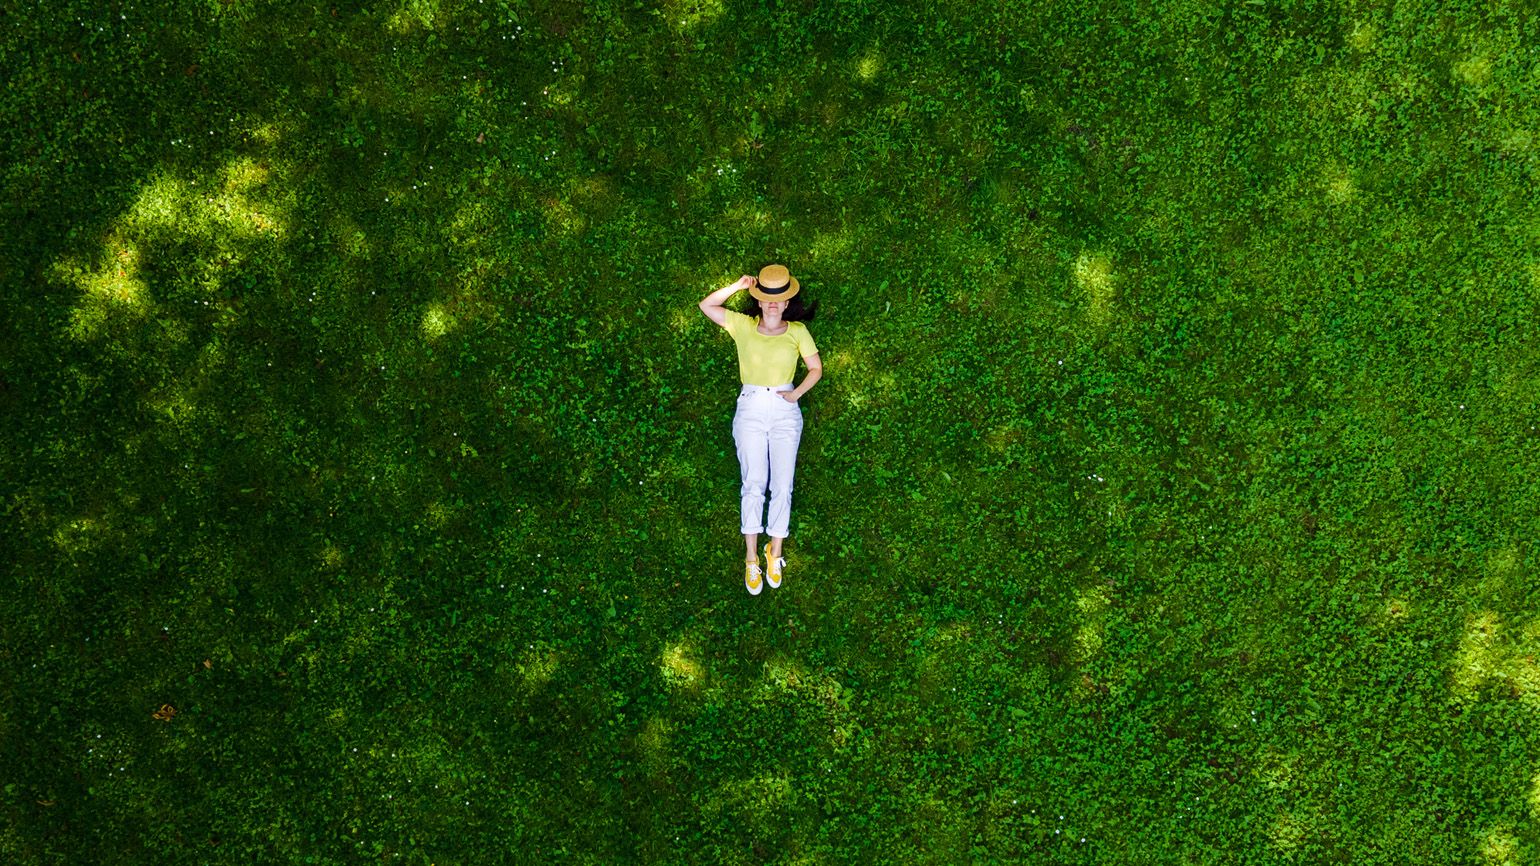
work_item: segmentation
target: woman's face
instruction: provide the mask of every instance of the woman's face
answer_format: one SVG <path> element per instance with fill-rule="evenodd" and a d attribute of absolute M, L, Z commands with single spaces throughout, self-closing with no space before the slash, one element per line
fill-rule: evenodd
<path fill-rule="evenodd" d="M 779 319 L 787 308 L 789 302 L 784 300 L 774 301 L 768 301 L 760 300 L 760 307 L 764 317 Z"/>

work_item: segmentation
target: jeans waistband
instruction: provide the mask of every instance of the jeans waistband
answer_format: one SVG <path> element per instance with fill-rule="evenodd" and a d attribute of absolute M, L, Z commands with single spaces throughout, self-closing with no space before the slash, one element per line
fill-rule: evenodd
<path fill-rule="evenodd" d="M 764 386 L 743 384 L 739 395 L 745 395 L 753 393 L 763 393 L 778 392 L 794 390 L 794 384 L 789 384 L 774 386 Z"/>

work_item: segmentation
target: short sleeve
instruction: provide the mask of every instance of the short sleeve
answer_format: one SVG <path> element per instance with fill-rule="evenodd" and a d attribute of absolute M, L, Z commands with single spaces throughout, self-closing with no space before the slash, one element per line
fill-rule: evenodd
<path fill-rule="evenodd" d="M 803 360 L 819 353 L 810 332 L 804 324 L 796 323 L 794 333 L 799 353 Z"/>
<path fill-rule="evenodd" d="M 752 326 L 752 318 L 744 314 L 731 310 L 724 309 L 725 317 L 725 328 L 735 341 Z"/>

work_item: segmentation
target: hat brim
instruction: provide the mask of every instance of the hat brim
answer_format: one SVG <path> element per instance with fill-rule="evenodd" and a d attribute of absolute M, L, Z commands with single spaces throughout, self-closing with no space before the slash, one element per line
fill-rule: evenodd
<path fill-rule="evenodd" d="M 757 283 L 748 289 L 751 296 L 761 301 L 784 301 L 796 296 L 800 290 L 800 282 L 794 277 L 790 277 L 789 288 L 774 294 L 766 294 Z"/>

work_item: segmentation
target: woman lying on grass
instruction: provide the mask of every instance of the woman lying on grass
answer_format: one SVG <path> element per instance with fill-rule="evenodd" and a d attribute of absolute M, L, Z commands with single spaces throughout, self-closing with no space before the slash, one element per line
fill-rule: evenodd
<path fill-rule="evenodd" d="M 757 537 L 765 528 L 764 511 L 767 482 L 770 492 L 768 531 L 771 540 L 764 546 L 770 587 L 780 587 L 786 566 L 781 554 L 782 544 L 789 532 L 790 506 L 796 455 L 804 425 L 799 400 L 822 376 L 821 360 L 805 322 L 814 319 L 816 302 L 808 309 L 799 295 L 800 285 L 784 266 L 776 264 L 761 269 L 758 279 L 747 275 L 707 296 L 699 305 L 704 314 L 727 330 L 736 343 L 742 387 L 739 394 L 732 429 L 741 471 L 741 525 L 747 548 L 745 586 L 752 596 L 761 593 L 763 576 L 758 562 Z M 739 290 L 748 289 L 752 299 L 746 314 L 725 309 L 722 304 Z M 809 370 L 799 387 L 792 384 L 799 355 Z"/>

